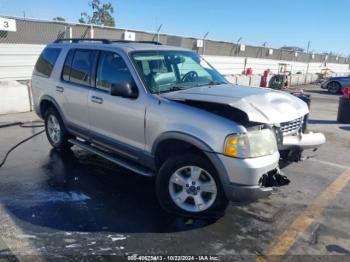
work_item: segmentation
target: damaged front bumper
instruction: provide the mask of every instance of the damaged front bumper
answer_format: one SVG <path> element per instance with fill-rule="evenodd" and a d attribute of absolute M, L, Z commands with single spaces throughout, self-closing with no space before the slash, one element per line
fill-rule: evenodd
<path fill-rule="evenodd" d="M 283 137 L 283 141 L 278 147 L 280 152 L 281 158 L 284 161 L 296 162 L 302 160 L 311 156 L 309 154 L 315 151 L 322 145 L 326 143 L 326 139 L 323 133 L 316 133 L 310 132 L 306 134 L 302 133 L 290 136 Z M 304 152 L 305 149 L 308 152 Z"/>
<path fill-rule="evenodd" d="M 326 142 L 326 140 L 325 136 L 321 133 L 317 133 L 309 132 L 311 133 L 304 134 L 302 133 L 298 135 L 292 136 L 288 136 L 283 138 L 283 143 L 280 148 L 283 150 L 284 149 L 292 148 L 293 147 L 297 147 L 304 150 L 307 149 L 316 149 L 318 148 Z"/>
<path fill-rule="evenodd" d="M 272 192 L 273 188 L 287 185 L 291 182 L 287 177 L 282 174 L 278 167 L 277 168 L 267 173 L 262 175 L 259 180 L 258 185 L 244 185 L 232 183 L 225 186 L 226 195 L 229 200 L 236 202 L 254 202 L 259 199 L 268 197 Z"/>
<path fill-rule="evenodd" d="M 221 178 L 226 196 L 230 200 L 236 202 L 252 202 L 270 195 L 274 187 L 286 185 L 290 182 L 286 177 L 282 175 L 278 166 L 278 163 L 280 156 L 278 152 L 274 153 L 276 154 L 256 158 L 244 159 L 233 158 L 223 155 L 218 155 L 220 161 L 223 165 L 224 169 L 221 174 Z"/>

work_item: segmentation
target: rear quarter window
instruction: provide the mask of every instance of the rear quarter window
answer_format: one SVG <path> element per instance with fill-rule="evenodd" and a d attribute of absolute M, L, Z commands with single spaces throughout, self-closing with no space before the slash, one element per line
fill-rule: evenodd
<path fill-rule="evenodd" d="M 33 74 L 39 76 L 46 77 L 50 77 L 51 74 L 58 57 L 62 49 L 58 48 L 45 48 L 41 54 L 35 66 Z"/>

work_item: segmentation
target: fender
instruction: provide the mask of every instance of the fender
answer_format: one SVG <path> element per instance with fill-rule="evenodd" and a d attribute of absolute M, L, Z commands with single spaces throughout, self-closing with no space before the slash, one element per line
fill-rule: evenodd
<path fill-rule="evenodd" d="M 195 146 L 201 150 L 211 162 L 216 170 L 220 178 L 220 182 L 221 182 L 223 186 L 230 183 L 228 178 L 229 177 L 225 168 L 222 162 L 217 155 L 218 153 L 213 150 L 208 144 L 194 136 L 189 134 L 176 131 L 170 131 L 163 133 L 157 138 L 153 144 L 152 151 L 152 155 L 154 158 L 158 145 L 163 141 L 169 139 L 175 139 L 183 141 Z"/>
<path fill-rule="evenodd" d="M 42 102 L 45 100 L 49 101 L 54 104 L 55 107 L 58 111 L 62 119 L 65 124 L 66 125 L 67 125 L 67 121 L 65 117 L 61 108 L 54 98 L 48 95 L 43 95 L 41 98 L 36 111 L 38 115 L 42 118 L 45 117 L 41 115 L 41 109 L 40 107 Z"/>
<path fill-rule="evenodd" d="M 156 150 L 158 146 L 162 141 L 170 139 L 175 139 L 183 141 L 195 146 L 201 150 L 205 152 L 211 153 L 215 153 L 210 146 L 203 141 L 192 135 L 185 133 L 177 131 L 169 131 L 161 134 L 154 142 L 152 148 L 152 155 L 155 155 Z"/>

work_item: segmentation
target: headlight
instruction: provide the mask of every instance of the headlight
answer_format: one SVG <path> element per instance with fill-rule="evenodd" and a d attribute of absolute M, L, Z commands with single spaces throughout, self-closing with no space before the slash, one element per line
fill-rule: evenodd
<path fill-rule="evenodd" d="M 278 151 L 275 134 L 269 129 L 262 129 L 264 130 L 253 131 L 243 134 L 231 135 L 226 138 L 224 149 L 224 153 L 229 156 L 233 157 L 242 158 L 250 158 L 263 156 L 270 155 Z"/>

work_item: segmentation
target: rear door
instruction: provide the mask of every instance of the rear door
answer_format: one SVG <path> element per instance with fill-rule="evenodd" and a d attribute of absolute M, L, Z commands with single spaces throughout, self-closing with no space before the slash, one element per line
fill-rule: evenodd
<path fill-rule="evenodd" d="M 90 90 L 88 102 L 90 119 L 91 133 L 93 140 L 110 148 L 134 160 L 138 159 L 139 155 L 144 151 L 144 126 L 145 106 L 140 96 L 134 99 L 119 97 L 110 95 L 110 91 L 111 85 L 123 81 L 119 78 L 126 75 L 132 79 L 132 76 L 126 64 L 120 55 L 111 51 L 100 51 L 96 73 L 96 88 Z"/>
<path fill-rule="evenodd" d="M 67 119 L 69 128 L 72 129 L 85 137 L 89 134 L 90 124 L 89 125 L 88 106 L 88 97 L 89 91 L 94 84 L 93 70 L 96 62 L 98 51 L 87 49 L 71 49 L 67 54 L 62 73 L 62 78 L 59 86 L 56 87 L 56 91 L 62 94 L 65 97 L 63 106 L 66 119 Z"/>

